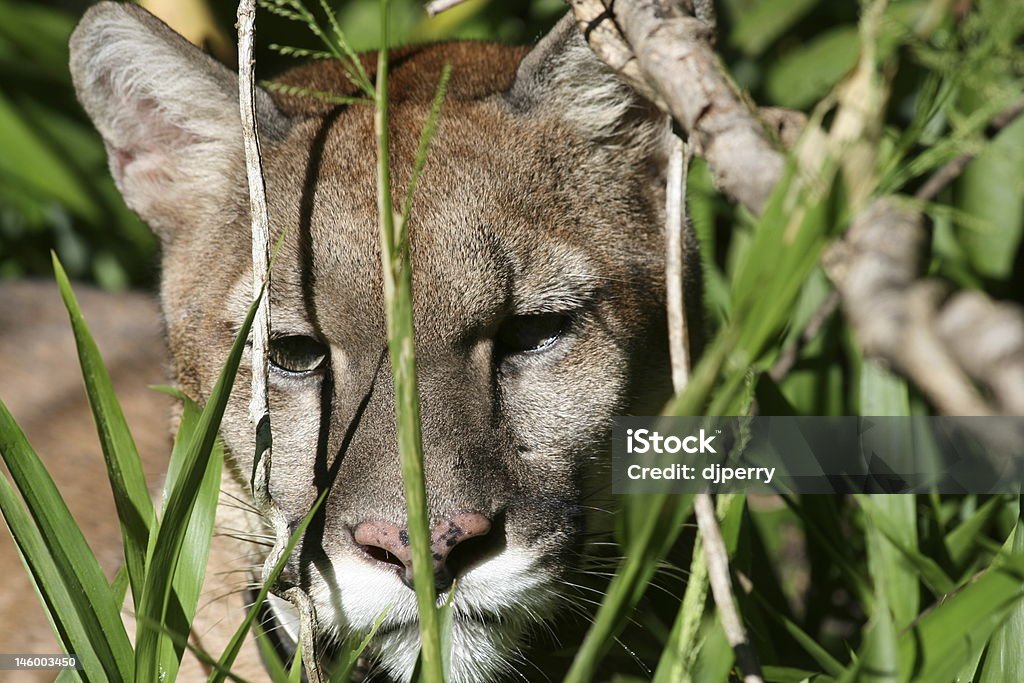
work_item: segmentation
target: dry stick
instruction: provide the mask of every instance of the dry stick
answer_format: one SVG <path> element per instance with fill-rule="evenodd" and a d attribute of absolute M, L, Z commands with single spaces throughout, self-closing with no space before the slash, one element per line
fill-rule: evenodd
<path fill-rule="evenodd" d="M 569 0 L 577 21 L 593 50 L 639 92 L 673 116 L 686 132 L 691 143 L 712 168 L 717 186 L 757 215 L 783 173 L 784 160 L 760 122 L 726 76 L 711 45 L 712 27 L 672 0 L 651 0 L 613 3 L 609 0 Z"/>
<path fill-rule="evenodd" d="M 688 333 L 683 291 L 684 273 L 683 241 L 682 237 L 685 212 L 684 198 L 690 156 L 688 148 L 679 137 L 673 137 L 667 172 L 666 205 L 666 256 L 667 312 L 673 389 L 677 394 L 683 391 L 688 381 L 690 360 L 688 348 Z"/>
<path fill-rule="evenodd" d="M 801 352 L 809 342 L 813 340 L 838 307 L 841 299 L 838 290 L 833 290 L 810 318 L 807 326 L 796 342 L 784 350 L 769 372 L 769 376 L 777 382 L 784 378 L 792 368 Z M 914 197 L 923 202 L 932 201 L 962 173 L 968 164 L 976 158 L 976 153 L 966 153 L 956 157 L 941 167 L 915 192 Z M 985 138 L 990 140 L 1024 113 L 1024 97 L 1022 97 L 994 117 L 985 130 Z"/>
<path fill-rule="evenodd" d="M 290 537 L 286 519 L 269 494 L 269 480 L 272 464 L 272 451 L 267 377 L 269 370 L 268 346 L 270 325 L 270 242 L 269 217 L 256 112 L 254 40 L 256 7 L 255 0 L 240 0 L 237 11 L 239 82 L 239 105 L 249 193 L 251 221 L 253 278 L 253 298 L 261 298 L 252 328 L 253 342 L 251 352 L 252 380 L 249 417 L 256 429 L 253 478 L 252 482 L 254 499 L 273 526 L 275 533 L 275 545 L 268 554 L 263 570 L 264 580 L 279 560 Z M 315 620 L 312 603 L 302 590 L 293 586 L 283 594 L 300 612 L 303 656 L 308 682 L 321 683 L 322 677 L 317 663 L 311 626 Z"/>
<path fill-rule="evenodd" d="M 426 12 L 433 17 L 466 1 L 467 0 L 434 0 L 426 5 Z"/>
<path fill-rule="evenodd" d="M 253 298 L 260 298 L 265 284 L 269 287 L 269 219 L 257 121 L 254 80 L 255 62 L 254 56 L 255 0 L 241 0 L 237 11 L 239 74 L 239 102 L 250 204 L 251 224 L 253 280 L 252 284 Z M 250 420 L 257 426 L 270 417 L 267 390 L 269 321 L 269 296 L 262 296 L 252 327 L 252 386 L 250 404 Z M 269 456 L 269 447 L 265 452 Z"/>
<path fill-rule="evenodd" d="M 818 334 L 838 308 L 841 300 L 838 290 L 832 290 L 812 314 L 806 326 L 797 339 L 782 351 L 779 357 L 769 371 L 769 377 L 776 382 L 781 381 L 789 372 L 795 364 L 801 352 Z"/>
<path fill-rule="evenodd" d="M 965 168 L 977 155 L 973 153 L 965 153 L 955 158 L 943 166 L 928 179 L 915 193 L 915 198 L 924 201 L 931 201 L 961 174 Z M 985 136 L 986 140 L 993 138 L 1000 132 L 1024 113 L 1024 97 L 1022 97 L 994 117 L 985 130 Z"/>
<path fill-rule="evenodd" d="M 677 394 L 684 390 L 688 379 L 689 354 L 683 289 L 683 249 L 682 234 L 686 214 L 684 196 L 690 155 L 679 138 L 674 138 L 668 164 L 666 195 L 666 256 L 667 308 L 673 387 Z M 746 683 L 763 683 L 759 663 L 750 645 L 733 596 L 727 554 L 718 524 L 711 494 L 701 493 L 695 498 L 695 513 L 703 542 L 712 591 L 728 641 L 734 650 Z"/>
<path fill-rule="evenodd" d="M 697 494 L 694 504 L 696 520 L 703 542 L 713 596 L 719 609 L 722 626 L 735 653 L 737 663 L 742 671 L 744 683 L 763 683 L 762 673 L 756 655 L 747 638 L 733 595 L 729 567 L 729 560 L 725 544 L 718 525 L 714 506 L 710 494 Z"/>

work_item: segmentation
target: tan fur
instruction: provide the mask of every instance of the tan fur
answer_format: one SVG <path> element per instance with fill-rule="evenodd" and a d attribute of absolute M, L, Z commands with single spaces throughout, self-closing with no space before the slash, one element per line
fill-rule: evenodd
<path fill-rule="evenodd" d="M 393 192 L 402 198 L 438 77 L 445 62 L 452 64 L 452 80 L 409 226 L 426 479 L 432 526 L 453 533 L 434 550 L 438 568 L 458 574 L 452 683 L 474 683 L 515 677 L 515 658 L 541 620 L 555 616 L 584 547 L 585 510 L 601 505 L 611 416 L 654 410 L 669 392 L 663 304 L 663 158 L 669 133 L 666 120 L 635 96 L 590 53 L 568 17 L 532 50 L 461 42 L 394 52 L 390 73 Z M 271 294 L 275 335 L 306 337 L 327 355 L 323 369 L 301 376 L 275 370 L 269 379 L 275 454 L 270 493 L 293 525 L 322 490 L 332 492 L 286 568 L 285 580 L 301 586 L 314 600 L 318 635 L 326 642 L 365 631 L 386 605 L 393 606 L 370 653 L 387 675 L 406 681 L 416 656 L 415 601 L 397 561 L 406 516 L 395 444 L 394 395 L 387 356 L 377 231 L 373 110 L 364 106 L 333 106 L 311 98 L 261 95 L 258 99 L 272 230 L 284 238 Z M 126 200 L 153 228 L 163 242 L 161 300 L 175 381 L 197 401 L 207 397 L 250 298 L 251 286 L 247 198 L 235 100 L 235 77 L 136 6 L 100 3 L 87 14 L 71 40 L 71 67 L 79 97 L 105 139 L 114 177 Z M 247 534 L 266 534 L 265 523 L 231 500 L 247 501 L 254 443 L 247 413 L 250 371 L 245 359 L 221 428 L 229 454 L 220 525 Z M 266 547 L 222 536 L 217 544 L 195 638 L 217 653 L 226 627 L 242 610 L 219 599 L 258 577 Z M 354 92 L 336 65 L 321 62 L 286 74 L 284 81 L 342 95 Z M 353 541 L 364 523 L 379 531 L 369 546 Z M 451 548 L 465 536 L 454 520 L 472 521 L 474 542 Z M 557 321 L 547 337 L 535 331 L 538 320 Z M 535 334 L 543 343 L 515 346 Z M 374 56 L 363 60 L 373 76 Z"/>

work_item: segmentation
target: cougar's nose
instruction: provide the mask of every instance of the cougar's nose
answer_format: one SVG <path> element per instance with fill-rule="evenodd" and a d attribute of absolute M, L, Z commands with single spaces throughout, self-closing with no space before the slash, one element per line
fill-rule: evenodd
<path fill-rule="evenodd" d="M 466 540 L 486 535 L 491 530 L 491 521 L 484 515 L 474 512 L 460 512 L 436 525 L 431 532 L 431 550 L 436 591 L 444 591 L 451 587 L 455 576 L 448 566 L 455 549 Z M 379 563 L 393 565 L 402 569 L 402 580 L 410 589 L 413 585 L 412 552 L 408 531 L 390 522 L 364 521 L 356 526 L 353 532 L 354 540 L 369 557 Z M 468 556 L 459 558 L 458 566 L 469 566 L 475 558 L 470 556 L 474 552 L 464 545 L 460 553 Z"/>

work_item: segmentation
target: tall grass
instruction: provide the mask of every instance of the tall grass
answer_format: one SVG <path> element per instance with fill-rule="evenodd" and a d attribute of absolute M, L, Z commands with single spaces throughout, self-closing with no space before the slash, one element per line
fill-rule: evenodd
<path fill-rule="evenodd" d="M 686 390 L 664 408 L 667 414 L 746 414 L 755 403 L 763 414 L 918 414 L 929 409 L 905 381 L 861 357 L 845 323 L 834 317 L 800 340 L 830 290 L 817 262 L 867 196 L 913 190 L 923 176 L 968 148 L 980 153 L 959 185 L 924 208 L 936 224 L 931 270 L 960 284 L 1012 292 L 1020 279 L 1005 255 L 1020 250 L 1020 194 L 996 191 L 1006 175 L 1020 185 L 1024 125 L 1014 125 L 988 145 L 981 139 L 986 120 L 1020 92 L 1024 76 L 1019 57 L 1024 11 L 1008 0 L 989 0 L 960 20 L 945 2 L 870 3 L 859 27 L 849 23 L 781 53 L 758 87 L 786 105 L 809 105 L 823 97 L 809 125 L 827 141 L 835 103 L 851 102 L 851 84 L 841 76 L 859 63 L 865 101 L 874 101 L 859 144 L 872 147 L 871 164 L 854 166 L 853 146 L 825 142 L 812 169 L 795 161 L 761 217 L 752 217 L 722 203 L 700 161 L 692 171 L 688 201 L 703 252 L 711 341 Z M 1024 679 L 1024 515 L 1019 496 L 789 497 L 773 500 L 722 499 L 718 511 L 743 616 L 768 681 L 1019 681 Z M 66 282 L 60 274 L 122 524 L 127 568 L 108 585 L 44 469 L 5 408 L 0 407 L 0 449 L 15 486 L 0 476 L 0 506 L 65 651 L 78 653 L 88 680 L 152 680 L 155 673 L 173 677 L 196 602 L 216 497 L 215 477 L 220 457 L 213 438 L 238 358 L 234 351 L 205 410 L 187 404 L 171 465 L 172 494 L 160 516 L 149 502 L 134 450 L 105 373 Z M 685 531 L 693 503 L 689 497 L 654 496 L 621 499 L 616 540 L 623 556 L 603 591 L 588 629 L 551 668 L 567 669 L 566 682 L 645 680 L 653 670 L 654 681 L 726 681 L 735 676 L 733 656 L 709 601 L 702 552 Z M 330 11 L 325 25 L 295 0 L 271 0 L 266 4 L 288 20 L 307 25 L 325 46 L 317 55 L 283 47 L 282 53 L 339 59 L 362 93 L 354 102 L 376 106 L 379 227 L 399 439 L 423 646 L 420 673 L 430 683 L 445 680 L 444 618 L 436 612 L 419 425 L 407 230 L 414 195 L 443 99 L 447 69 L 425 128 L 411 181 L 397 214 L 391 192 L 387 114 L 387 50 L 378 54 L 376 82 L 371 82 Z M 818 3 L 763 0 L 745 14 L 734 10 L 727 44 L 750 60 L 761 58 Z M 128 590 L 141 617 L 133 646 L 116 613 Z M 794 369 L 778 378 L 767 374 L 782 351 L 801 343 Z M 215 681 L 225 678 L 251 617 L 216 666 Z M 365 641 L 349 650 L 337 671 L 349 671 Z M 389 2 L 380 3 L 381 32 L 387 45 Z M 690 567 L 686 579 L 662 571 L 668 565 Z M 901 76 L 914 82 L 910 97 L 902 93 Z M 649 668 L 636 667 L 630 651 Z"/>

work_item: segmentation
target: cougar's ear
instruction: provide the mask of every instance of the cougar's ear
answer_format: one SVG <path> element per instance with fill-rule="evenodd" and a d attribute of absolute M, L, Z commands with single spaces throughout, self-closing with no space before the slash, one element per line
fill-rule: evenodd
<path fill-rule="evenodd" d="M 215 209 L 241 182 L 244 191 L 244 175 L 232 180 L 232 168 L 238 168 L 243 155 L 237 92 L 237 75 L 191 44 L 150 13 L 136 5 L 102 2 L 88 10 L 70 38 L 70 66 L 76 94 L 105 141 L 111 172 L 127 204 L 167 242 L 186 224 L 213 218 Z M 268 141 L 285 134 L 289 122 L 264 90 L 257 91 L 257 108 L 262 137 Z"/>
<path fill-rule="evenodd" d="M 670 131 L 667 117 L 661 114 L 656 107 L 640 96 L 597 57 L 588 46 L 576 24 L 572 12 L 568 12 L 520 63 L 513 86 L 504 96 L 512 109 L 525 115 L 551 115 L 565 120 L 587 138 L 599 144 L 644 149 L 652 153 L 660 152 L 667 143 Z"/>

